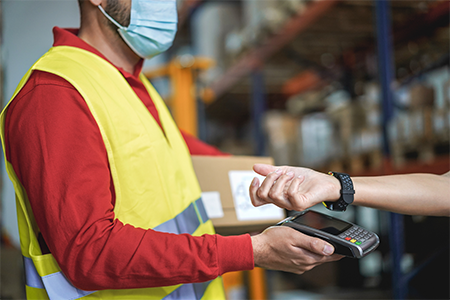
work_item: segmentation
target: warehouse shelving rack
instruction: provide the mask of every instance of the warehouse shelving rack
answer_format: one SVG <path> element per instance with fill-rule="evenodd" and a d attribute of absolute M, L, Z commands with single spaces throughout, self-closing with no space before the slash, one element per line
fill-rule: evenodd
<path fill-rule="evenodd" d="M 293 17 L 280 30 L 253 48 L 234 63 L 213 83 L 209 87 L 217 99 L 223 96 L 244 78 L 250 78 L 251 83 L 252 115 L 254 136 L 255 154 L 264 155 L 264 135 L 262 131 L 261 121 L 267 105 L 265 97 L 263 72 L 264 64 L 274 55 L 294 40 L 298 34 L 305 31 L 321 17 L 334 8 L 342 0 L 328 0 L 326 1 L 314 1 L 301 13 Z M 449 170 L 450 160 L 448 155 L 436 158 L 432 161 L 427 163 L 415 162 L 399 169 L 394 167 L 390 159 L 390 152 L 387 125 L 393 113 L 392 92 L 391 88 L 394 76 L 393 61 L 392 37 L 400 41 L 405 41 L 417 32 L 432 28 L 436 23 L 448 22 L 448 17 L 450 10 L 450 1 L 439 1 L 425 17 L 421 17 L 422 22 L 415 22 L 395 32 L 392 31 L 389 10 L 390 1 L 381 1 L 373 0 L 376 13 L 376 27 L 378 39 L 377 53 L 379 58 L 379 79 L 382 90 L 383 132 L 383 146 L 384 160 L 383 167 L 379 170 L 363 170 L 354 175 L 382 175 L 421 172 L 438 173 L 444 173 Z M 397 214 L 390 214 L 390 241 L 392 253 L 392 286 L 395 299 L 404 299 L 407 294 L 407 276 L 401 273 L 400 264 L 404 248 L 403 235 L 403 223 L 402 216 Z M 206 1 L 198 0 L 185 1 L 180 12 L 180 21 L 185 22 L 190 12 Z M 373 48 L 373 44 L 369 43 L 366 48 Z"/>

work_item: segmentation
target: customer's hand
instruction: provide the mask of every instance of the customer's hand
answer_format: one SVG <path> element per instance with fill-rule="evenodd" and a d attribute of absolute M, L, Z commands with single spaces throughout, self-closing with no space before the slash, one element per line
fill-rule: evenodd
<path fill-rule="evenodd" d="M 301 274 L 323 263 L 339 260 L 343 257 L 337 254 L 333 255 L 334 250 L 333 246 L 320 239 L 311 237 L 291 228 L 282 226 L 270 227 L 260 234 L 252 236 L 252 241 L 255 265 L 263 268 Z"/>
<path fill-rule="evenodd" d="M 260 206 L 265 204 L 272 203 L 282 208 L 290 210 L 302 211 L 308 208 L 324 201 L 335 201 L 339 199 L 340 195 L 340 183 L 335 177 L 306 168 L 296 167 L 278 167 L 262 164 L 256 164 L 253 168 L 255 172 L 266 177 L 260 186 L 259 178 L 254 178 L 250 187 L 250 197 L 254 206 Z"/>

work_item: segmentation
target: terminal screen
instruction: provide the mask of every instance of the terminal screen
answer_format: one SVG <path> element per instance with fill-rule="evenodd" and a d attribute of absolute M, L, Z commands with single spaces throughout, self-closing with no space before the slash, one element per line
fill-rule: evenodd
<path fill-rule="evenodd" d="M 291 221 L 293 222 L 311 227 L 331 234 L 337 235 L 351 227 L 352 225 L 346 222 L 324 215 L 317 213 L 313 211 L 309 211 L 304 214 L 296 217 Z"/>

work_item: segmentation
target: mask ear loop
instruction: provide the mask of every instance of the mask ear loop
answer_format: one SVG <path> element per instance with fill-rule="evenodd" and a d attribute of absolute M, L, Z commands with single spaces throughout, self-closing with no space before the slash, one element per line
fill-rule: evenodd
<path fill-rule="evenodd" d="M 117 29 L 122 29 L 123 31 L 124 27 L 121 25 L 108 14 L 106 12 L 102 7 L 101 5 L 98 5 L 98 7 L 103 14 L 116 26 L 119 28 Z"/>
<path fill-rule="evenodd" d="M 134 46 L 130 43 L 129 43 L 128 39 L 124 37 L 123 32 L 126 32 L 126 29 L 110 16 L 105 11 L 100 4 L 98 7 L 103 14 L 115 25 L 119 28 L 117 30 L 124 41 L 132 50 L 134 52 L 139 56 L 142 58 L 144 58 L 144 56 L 137 51 Z"/>

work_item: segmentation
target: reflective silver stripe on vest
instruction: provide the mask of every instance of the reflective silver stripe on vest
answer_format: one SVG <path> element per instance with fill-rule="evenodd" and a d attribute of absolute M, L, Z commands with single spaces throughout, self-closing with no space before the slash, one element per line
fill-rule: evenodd
<path fill-rule="evenodd" d="M 26 280 L 26 285 L 35 288 L 45 289 L 48 295 L 51 300 L 72 300 L 80 298 L 95 292 L 96 291 L 85 291 L 75 288 L 67 279 L 62 272 L 58 272 L 54 273 L 41 277 L 38 273 L 31 258 L 24 257 L 24 261 Z"/>
<path fill-rule="evenodd" d="M 59 272 L 41 277 L 48 295 L 51 300 L 69 300 L 78 299 L 87 295 L 88 295 L 93 293 L 97 291 L 85 291 L 78 289 L 71 284 L 67 279 L 62 272 Z"/>
<path fill-rule="evenodd" d="M 170 294 L 163 298 L 165 300 L 174 300 L 178 299 L 189 300 L 198 300 L 202 298 L 208 286 L 212 281 L 206 281 L 208 282 L 189 284 L 185 284 L 181 286 L 174 291 Z"/>
<path fill-rule="evenodd" d="M 24 256 L 24 264 L 26 281 L 26 285 L 34 288 L 38 288 L 43 289 L 44 285 L 41 278 L 38 273 L 32 260 L 33 259 Z"/>
<path fill-rule="evenodd" d="M 45 289 L 48 295 L 51 300 L 75 300 L 97 291 L 84 291 L 76 288 L 69 282 L 62 272 L 53 273 L 42 277 L 40 277 L 31 258 L 24 257 L 24 261 L 26 276 L 26 284 L 31 287 Z M 192 234 L 198 229 L 199 225 L 209 220 L 201 198 L 199 198 L 188 206 L 185 210 L 172 219 L 154 228 L 154 230 L 171 233 L 180 234 L 185 233 Z M 203 295 L 210 281 L 205 283 L 185 284 L 180 287 L 163 299 L 200 299 Z"/>
<path fill-rule="evenodd" d="M 199 198 L 194 202 L 189 205 L 184 211 L 179 214 L 174 218 L 163 223 L 152 229 L 162 232 L 178 234 L 188 233 L 189 234 L 193 234 L 197 229 L 201 223 L 204 223 L 209 220 L 201 198 Z M 201 220 L 198 220 L 200 216 Z"/>
<path fill-rule="evenodd" d="M 209 219 L 208 215 L 207 214 L 206 210 L 204 206 L 203 200 L 201 198 L 195 202 L 196 204 L 203 223 L 207 222 Z"/>

